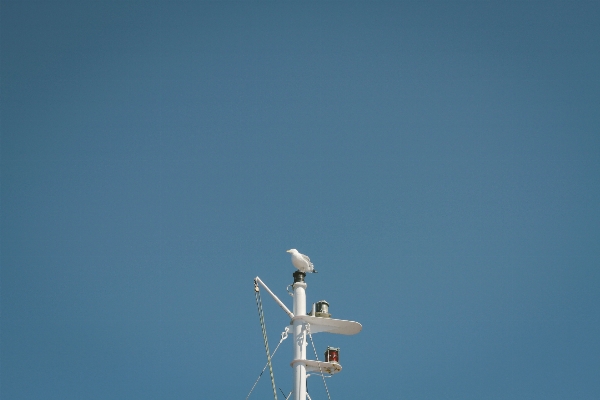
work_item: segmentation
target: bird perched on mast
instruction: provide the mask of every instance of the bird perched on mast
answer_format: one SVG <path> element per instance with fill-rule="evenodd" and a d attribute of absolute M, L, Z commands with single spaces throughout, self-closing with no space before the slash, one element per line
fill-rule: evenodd
<path fill-rule="evenodd" d="M 302 272 L 307 273 L 317 273 L 312 262 L 311 262 L 309 257 L 300 253 L 295 249 L 291 249 L 286 251 L 291 254 L 291 259 L 292 263 L 296 268 Z"/>

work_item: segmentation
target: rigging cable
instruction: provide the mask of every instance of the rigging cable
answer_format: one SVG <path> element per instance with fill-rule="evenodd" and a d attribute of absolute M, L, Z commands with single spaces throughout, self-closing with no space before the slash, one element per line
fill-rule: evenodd
<path fill-rule="evenodd" d="M 315 359 L 319 364 L 319 369 L 321 373 L 321 377 L 322 377 L 326 392 L 327 392 L 328 399 L 331 400 L 330 394 L 325 380 L 325 377 L 322 370 L 320 362 L 319 363 L 318 357 L 314 343 L 310 329 L 310 325 L 308 322 L 306 331 L 308 332 L 311 342 L 315 355 Z"/>
<path fill-rule="evenodd" d="M 292 393 L 291 391 L 287 396 L 286 396 L 282 389 L 280 388 L 279 388 L 283 395 L 285 400 L 288 400 Z"/>
<path fill-rule="evenodd" d="M 274 399 L 277 400 L 277 392 L 274 377 L 272 365 L 271 361 L 271 357 L 268 345 L 268 341 L 266 331 L 266 325 L 264 319 L 264 315 L 262 307 L 262 303 L 260 295 L 260 290 L 257 282 L 255 279 L 254 283 L 254 287 L 257 306 L 261 325 L 265 347 L 270 374 L 273 391 Z"/>
<path fill-rule="evenodd" d="M 283 332 L 282 332 L 280 341 L 271 355 L 271 359 L 273 357 L 277 351 L 283 341 L 288 338 L 289 327 L 286 327 Z M 250 395 L 254 389 L 269 364 L 268 361 L 263 368 L 257 379 L 251 389 L 246 398 L 246 400 L 250 397 Z M 287 400 L 287 396 L 286 399 Z"/>

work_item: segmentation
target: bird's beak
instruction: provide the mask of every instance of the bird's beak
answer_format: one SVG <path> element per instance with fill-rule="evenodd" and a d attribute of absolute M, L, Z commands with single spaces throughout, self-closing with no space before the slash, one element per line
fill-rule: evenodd
<path fill-rule="evenodd" d="M 286 250 L 286 252 L 291 253 L 291 250 Z"/>

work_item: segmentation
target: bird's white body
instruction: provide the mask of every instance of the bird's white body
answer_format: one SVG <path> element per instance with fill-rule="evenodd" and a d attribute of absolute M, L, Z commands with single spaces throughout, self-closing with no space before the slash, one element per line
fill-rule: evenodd
<path fill-rule="evenodd" d="M 286 251 L 291 254 L 291 260 L 293 265 L 300 271 L 306 273 L 314 273 L 318 272 L 314 269 L 314 266 L 309 257 L 300 253 L 295 249 L 291 249 Z"/>

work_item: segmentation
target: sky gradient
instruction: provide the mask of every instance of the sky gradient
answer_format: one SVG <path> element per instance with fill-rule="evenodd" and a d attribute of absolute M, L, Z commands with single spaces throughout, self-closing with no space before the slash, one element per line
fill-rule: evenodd
<path fill-rule="evenodd" d="M 333 317 L 362 322 L 363 330 L 358 336 L 314 335 L 319 358 L 327 346 L 339 347 L 343 372 L 327 381 L 332 399 L 600 399 L 600 19 L 600 3 L 580 1 L 268 2 L 106 1 L 0 1 L 1 259 L 0 396 L 5 399 L 244 399 L 266 361 L 251 280 L 257 275 L 291 308 L 285 287 L 292 282 L 293 267 L 285 250 L 295 248 L 311 257 L 319 274 L 307 276 L 307 301 L 328 300 Z M 266 294 L 262 295 L 271 350 L 289 319 Z M 275 380 L 285 393 L 292 389 L 290 338 L 274 356 Z M 320 379 L 310 377 L 308 387 L 313 400 L 327 398 Z M 250 399 L 273 397 L 265 374 Z"/>

